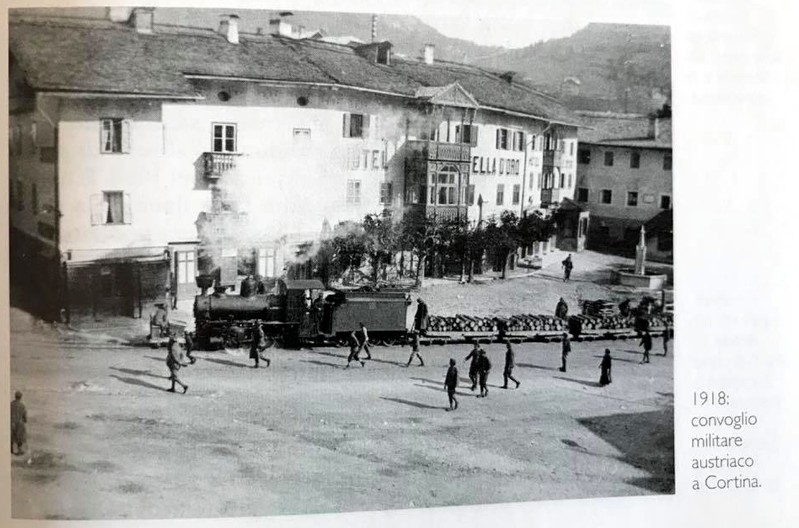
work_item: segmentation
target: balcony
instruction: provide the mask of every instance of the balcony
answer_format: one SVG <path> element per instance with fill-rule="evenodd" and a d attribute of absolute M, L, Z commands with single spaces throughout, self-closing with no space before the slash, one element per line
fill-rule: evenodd
<path fill-rule="evenodd" d="M 423 215 L 429 218 L 434 217 L 440 220 L 467 219 L 467 205 L 442 205 L 420 204 L 411 205 L 412 214 L 419 215 L 419 216 Z"/>
<path fill-rule="evenodd" d="M 563 152 L 556 150 L 544 150 L 543 153 L 543 165 L 546 166 L 560 167 L 562 163 Z"/>
<path fill-rule="evenodd" d="M 541 189 L 541 207 L 544 208 L 553 207 L 557 207 L 560 203 L 565 194 L 562 189 Z"/>
<path fill-rule="evenodd" d="M 470 162 L 471 158 L 471 144 L 447 143 L 423 140 L 410 140 L 408 143 L 408 149 L 415 152 L 421 152 L 423 157 L 428 160 L 445 161 Z"/>
<path fill-rule="evenodd" d="M 236 168 L 236 158 L 241 155 L 237 153 L 203 152 L 204 175 L 208 179 L 214 181 L 218 180 L 222 175 Z"/>

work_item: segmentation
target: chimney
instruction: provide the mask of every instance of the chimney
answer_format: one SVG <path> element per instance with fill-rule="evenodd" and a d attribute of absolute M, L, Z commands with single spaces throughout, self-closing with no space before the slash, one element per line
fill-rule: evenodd
<path fill-rule="evenodd" d="M 132 25 L 138 33 L 150 34 L 153 30 L 154 7 L 138 7 L 133 9 L 130 20 Z"/>
<path fill-rule="evenodd" d="M 226 37 L 227 41 L 233 44 L 239 44 L 239 38 L 238 23 L 239 17 L 232 13 L 231 15 L 224 15 L 220 23 L 219 32 Z"/>
<path fill-rule="evenodd" d="M 659 138 L 660 129 L 659 131 L 660 125 L 658 117 L 649 117 L 649 129 L 648 138 L 656 140 Z"/>
<path fill-rule="evenodd" d="M 269 20 L 270 29 L 270 33 L 274 35 L 282 36 L 287 37 L 292 37 L 292 25 L 286 21 L 282 18 L 274 18 Z"/>
<path fill-rule="evenodd" d="M 130 19 L 131 13 L 131 8 L 127 7 L 108 7 L 107 10 L 109 20 L 113 22 L 126 22 Z"/>
<path fill-rule="evenodd" d="M 434 56 L 435 46 L 432 44 L 426 44 L 424 48 L 424 63 L 429 65 L 434 63 Z"/>
<path fill-rule="evenodd" d="M 377 15 L 373 13 L 371 21 L 371 42 L 376 42 L 377 36 Z"/>

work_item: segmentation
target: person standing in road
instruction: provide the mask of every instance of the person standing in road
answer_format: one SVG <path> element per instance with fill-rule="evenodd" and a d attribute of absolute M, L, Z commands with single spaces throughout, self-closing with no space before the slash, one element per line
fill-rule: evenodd
<path fill-rule="evenodd" d="M 360 344 L 360 348 L 367 354 L 366 359 L 371 360 L 372 358 L 370 352 L 369 344 L 370 344 L 369 340 L 368 331 L 366 327 L 362 321 L 359 324 L 361 331 L 361 335 L 362 339 Z"/>
<path fill-rule="evenodd" d="M 263 352 L 266 347 L 266 338 L 260 320 L 255 321 L 252 331 L 252 338 L 250 352 L 250 359 L 254 360 L 253 368 L 259 368 L 260 360 L 264 360 L 269 368 L 271 361 L 269 358 L 263 356 Z"/>
<path fill-rule="evenodd" d="M 670 326 L 667 320 L 665 323 L 665 328 L 663 334 L 663 355 L 665 358 L 668 354 L 668 350 L 669 342 L 671 338 L 670 333 Z"/>
<path fill-rule="evenodd" d="M 562 335 L 562 365 L 559 370 L 562 372 L 567 372 L 567 360 L 568 356 L 571 351 L 571 347 L 570 340 L 568 334 L 564 332 Z"/>
<path fill-rule="evenodd" d="M 650 352 L 652 348 L 652 339 L 650 334 L 648 330 L 644 334 L 641 341 L 639 345 L 644 347 L 644 352 L 641 364 L 646 363 L 650 363 Z"/>
<path fill-rule="evenodd" d="M 469 371 L 469 379 L 473 382 L 470 390 L 474 391 L 476 389 L 478 382 L 478 359 L 482 350 L 479 345 L 478 341 L 475 341 L 473 350 L 468 354 L 464 360 L 464 362 L 471 360 Z"/>
<path fill-rule="evenodd" d="M 563 282 L 569 282 L 573 266 L 573 263 L 571 258 L 571 254 L 568 254 L 567 258 L 562 261 L 562 265 L 564 272 L 564 277 Z"/>
<path fill-rule="evenodd" d="M 555 313 L 555 317 L 562 319 L 566 319 L 568 315 L 568 306 L 563 297 L 561 297 L 557 303 Z"/>
<path fill-rule="evenodd" d="M 601 374 L 600 380 L 599 382 L 600 386 L 605 386 L 613 381 L 612 380 L 611 372 L 612 366 L 612 360 L 609 349 L 605 349 L 605 352 L 602 360 L 600 364 Z"/>
<path fill-rule="evenodd" d="M 15 400 L 11 402 L 10 409 L 10 415 L 11 451 L 12 455 L 21 455 L 25 454 L 25 449 L 27 441 L 26 425 L 27 421 L 27 413 L 26 408 L 22 400 L 22 393 L 19 391 L 15 391 Z"/>
<path fill-rule="evenodd" d="M 478 359 L 478 367 L 477 365 L 480 388 L 480 393 L 479 397 L 487 398 L 488 394 L 487 379 L 492 366 L 490 361 L 485 351 L 481 349 Z"/>
<path fill-rule="evenodd" d="M 508 381 L 509 379 L 515 382 L 517 389 L 521 383 L 512 376 L 512 372 L 515 365 L 515 355 L 512 346 L 510 342 L 506 342 L 506 349 L 505 362 L 503 374 L 504 378 L 504 382 L 503 389 L 508 389 Z"/>
<path fill-rule="evenodd" d="M 458 409 L 458 402 L 455 397 L 455 393 L 458 383 L 458 371 L 456 365 L 456 360 L 451 358 L 449 362 L 449 367 L 445 379 L 445 387 L 447 391 L 449 402 L 449 411 Z"/>
<path fill-rule="evenodd" d="M 350 348 L 350 353 L 347 359 L 347 369 L 352 361 L 360 362 L 362 366 L 365 366 L 365 362 L 359 359 L 359 354 L 361 346 L 360 342 L 357 336 L 357 332 L 353 330 L 350 335 L 348 339 Z"/>
<path fill-rule="evenodd" d="M 177 346 L 177 342 L 174 338 L 174 336 L 171 336 L 167 346 L 168 354 L 167 353 L 166 363 L 170 373 L 171 388 L 166 391 L 175 393 L 175 385 L 178 384 L 183 388 L 183 393 L 185 394 L 189 387 L 178 378 L 178 371 L 182 366 L 186 366 L 189 364 L 181 361 L 180 353 Z"/>

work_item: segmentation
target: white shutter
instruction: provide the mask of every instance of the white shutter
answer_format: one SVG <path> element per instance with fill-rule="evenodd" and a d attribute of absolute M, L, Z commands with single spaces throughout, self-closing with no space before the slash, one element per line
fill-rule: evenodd
<path fill-rule="evenodd" d="M 471 146 L 477 146 L 478 134 L 478 126 L 476 125 L 470 125 L 470 140 Z"/>
<path fill-rule="evenodd" d="M 104 153 L 112 151 L 109 147 L 110 143 L 110 136 L 111 132 L 110 127 L 110 121 L 105 119 L 100 121 L 100 152 Z"/>
<path fill-rule="evenodd" d="M 121 143 L 122 153 L 130 153 L 130 129 L 131 129 L 129 120 L 122 120 L 121 132 L 122 134 Z"/>
<path fill-rule="evenodd" d="M 350 137 L 351 121 L 351 115 L 348 113 L 344 113 L 343 116 L 343 137 Z"/>
<path fill-rule="evenodd" d="M 129 193 L 124 193 L 123 198 L 123 224 L 132 224 L 132 216 L 131 199 Z"/>
<path fill-rule="evenodd" d="M 370 134 L 370 117 L 372 117 L 368 114 L 363 114 L 363 123 L 361 137 L 363 138 L 367 138 L 371 137 Z"/>
<path fill-rule="evenodd" d="M 105 211 L 105 205 L 101 194 L 93 194 L 90 198 L 90 209 L 91 225 L 100 225 L 104 223 L 103 214 Z"/>

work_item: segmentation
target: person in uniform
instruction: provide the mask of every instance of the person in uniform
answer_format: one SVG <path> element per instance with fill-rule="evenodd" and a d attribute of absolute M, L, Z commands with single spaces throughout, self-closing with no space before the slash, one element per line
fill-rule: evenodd
<path fill-rule="evenodd" d="M 557 303 L 555 313 L 555 317 L 562 319 L 566 319 L 568 315 L 568 306 L 563 297 L 561 297 Z"/>
<path fill-rule="evenodd" d="M 177 342 L 171 334 L 167 347 L 168 355 L 167 353 L 166 363 L 170 373 L 171 388 L 166 391 L 175 393 L 175 384 L 180 385 L 183 389 L 183 393 L 185 394 L 189 387 L 178 378 L 178 371 L 183 366 L 187 366 L 188 364 L 181 361 L 180 353 L 178 349 Z"/>
<path fill-rule="evenodd" d="M 10 419 L 11 425 L 10 429 L 11 437 L 11 453 L 15 455 L 24 455 L 27 439 L 26 429 L 27 417 L 26 407 L 22 401 L 22 393 L 19 391 L 15 391 L 15 400 L 11 402 L 10 409 Z"/>
<path fill-rule="evenodd" d="M 604 386 L 612 382 L 611 372 L 612 366 L 612 360 L 609 349 L 605 349 L 605 352 L 602 360 L 600 364 L 601 374 L 599 382 L 600 386 Z"/>
<path fill-rule="evenodd" d="M 564 277 L 563 281 L 566 282 L 570 280 L 571 272 L 573 268 L 573 264 L 570 253 L 562 262 L 562 266 L 564 270 Z"/>
<path fill-rule="evenodd" d="M 477 367 L 480 387 L 480 393 L 479 397 L 487 397 L 488 395 L 487 379 L 492 365 L 485 351 L 484 350 L 480 350 Z"/>
<path fill-rule="evenodd" d="M 193 337 L 191 332 L 186 332 L 184 335 L 186 356 L 189 360 L 191 364 L 196 364 L 197 358 L 192 355 L 193 347 Z"/>
<path fill-rule="evenodd" d="M 350 353 L 347 359 L 347 369 L 352 361 L 360 362 L 362 366 L 365 366 L 365 362 L 359 359 L 359 354 L 361 345 L 357 335 L 357 331 L 353 330 L 350 335 L 349 338 Z"/>
<path fill-rule="evenodd" d="M 417 309 L 414 318 L 413 326 L 411 330 L 412 334 L 412 350 L 406 366 L 410 367 L 414 357 L 419 358 L 420 366 L 424 366 L 424 362 L 419 352 L 420 336 L 426 335 L 429 322 L 428 308 L 425 302 L 421 298 L 417 298 Z"/>
<path fill-rule="evenodd" d="M 640 343 L 639 342 L 639 346 L 643 346 L 644 350 L 643 359 L 642 357 L 641 363 L 650 363 L 650 352 L 652 348 L 652 339 L 648 329 L 644 334 Z"/>
<path fill-rule="evenodd" d="M 476 389 L 478 382 L 478 369 L 477 371 L 478 363 L 478 358 L 482 350 L 479 345 L 479 343 L 475 341 L 473 350 L 468 354 L 464 360 L 464 362 L 471 360 L 469 371 L 469 379 L 473 382 L 470 390 L 474 391 Z"/>
<path fill-rule="evenodd" d="M 150 319 L 151 325 L 158 327 L 160 332 L 160 336 L 166 336 L 169 331 L 168 312 L 167 312 L 165 304 L 159 303 L 155 305 L 157 310 L 152 314 Z"/>
<path fill-rule="evenodd" d="M 571 350 L 570 340 L 568 334 L 564 332 L 562 336 L 562 365 L 559 370 L 562 372 L 567 372 L 567 359 L 569 354 Z"/>
<path fill-rule="evenodd" d="M 449 367 L 446 375 L 444 384 L 447 391 L 449 402 L 449 410 L 456 410 L 458 407 L 458 402 L 455 396 L 456 389 L 458 384 L 458 371 L 456 365 L 456 360 L 451 358 L 449 361 Z"/>
<path fill-rule="evenodd" d="M 260 320 L 256 320 L 252 332 L 252 339 L 250 351 L 250 358 L 255 361 L 253 368 L 259 368 L 260 360 L 264 360 L 269 368 L 271 361 L 269 358 L 263 356 L 263 352 L 266 347 L 266 338 Z"/>
<path fill-rule="evenodd" d="M 665 328 L 663 334 L 663 357 L 667 356 L 668 352 L 668 345 L 671 338 L 670 333 L 670 327 L 667 321 L 663 324 L 665 324 Z"/>
<path fill-rule="evenodd" d="M 369 345 L 370 344 L 369 340 L 368 331 L 366 327 L 362 321 L 359 324 L 361 331 L 361 335 L 362 339 L 360 343 L 360 348 L 367 354 L 366 359 L 371 360 L 371 357 Z"/>
<path fill-rule="evenodd" d="M 503 374 L 504 378 L 504 382 L 503 389 L 508 389 L 508 381 L 509 379 L 515 382 L 517 389 L 521 383 L 512 376 L 512 372 L 515 365 L 515 355 L 512 346 L 510 342 L 506 342 L 506 349 L 505 362 Z"/>

